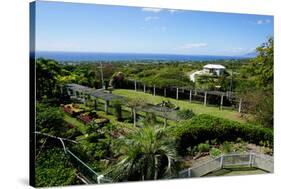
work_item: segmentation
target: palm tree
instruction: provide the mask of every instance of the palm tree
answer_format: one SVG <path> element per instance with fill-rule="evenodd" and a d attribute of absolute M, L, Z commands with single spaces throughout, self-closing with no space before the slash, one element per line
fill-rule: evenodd
<path fill-rule="evenodd" d="M 172 175 L 174 169 L 173 166 L 176 162 L 177 158 L 174 141 L 172 138 L 167 136 L 166 130 L 164 127 L 152 126 L 145 126 L 141 128 L 136 128 L 130 133 L 124 137 L 118 139 L 118 142 L 114 145 L 118 146 L 114 149 L 116 149 L 118 159 L 118 163 L 114 165 L 111 173 L 112 177 L 115 181 L 138 180 L 154 180 L 166 177 Z"/>

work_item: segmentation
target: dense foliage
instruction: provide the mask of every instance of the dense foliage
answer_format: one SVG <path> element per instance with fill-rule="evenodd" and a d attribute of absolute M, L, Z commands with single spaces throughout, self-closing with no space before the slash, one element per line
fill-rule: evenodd
<path fill-rule="evenodd" d="M 63 116 L 63 114 L 58 108 L 49 106 L 45 104 L 39 103 L 37 103 L 36 106 L 36 131 L 46 133 L 57 136 L 61 136 L 65 133 L 67 128 L 66 127 Z"/>
<path fill-rule="evenodd" d="M 59 78 L 58 78 L 61 73 L 61 68 L 59 64 L 56 61 L 43 59 L 37 59 L 36 62 L 36 96 L 37 100 L 40 100 L 44 98 L 51 98 L 55 97 L 58 90 L 57 85 L 59 81 Z"/>
<path fill-rule="evenodd" d="M 178 116 L 183 120 L 187 120 L 191 118 L 195 115 L 193 111 L 190 109 L 186 109 L 182 110 L 179 110 L 177 113 Z"/>
<path fill-rule="evenodd" d="M 63 149 L 59 148 L 53 148 L 55 149 L 50 149 L 46 150 L 40 154 L 40 155 L 36 160 L 35 171 L 36 175 L 35 179 L 36 187 L 60 186 L 63 186 L 77 184 L 79 183 L 76 178 L 76 174 L 75 176 L 76 171 L 68 162 L 66 157 L 65 156 Z"/>
<path fill-rule="evenodd" d="M 251 63 L 247 65 L 241 73 L 240 80 L 240 85 L 237 90 L 240 91 L 240 97 L 245 101 L 243 108 L 245 112 L 253 115 L 257 123 L 269 127 L 273 127 L 273 74 L 274 74 L 273 65 L 274 58 L 273 57 L 274 53 L 273 52 L 273 42 L 274 44 L 273 38 L 269 38 L 268 42 L 265 43 L 256 49 L 258 54 L 256 58 L 253 59 Z"/>
<path fill-rule="evenodd" d="M 273 143 L 273 132 L 271 129 L 253 125 L 249 124 L 244 124 L 215 117 L 208 115 L 201 114 L 201 115 L 196 116 L 189 120 L 183 122 L 179 125 L 173 129 L 172 133 L 177 139 L 178 150 L 181 154 L 185 154 L 187 147 L 194 146 L 207 140 L 211 140 L 215 139 L 219 142 L 230 141 L 234 141 L 240 138 L 246 141 L 253 143 L 258 144 L 262 141 L 268 141 L 271 146 Z"/>

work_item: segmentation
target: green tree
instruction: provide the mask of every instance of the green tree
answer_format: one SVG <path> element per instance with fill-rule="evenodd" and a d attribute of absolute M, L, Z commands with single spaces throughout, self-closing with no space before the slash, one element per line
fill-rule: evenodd
<path fill-rule="evenodd" d="M 110 85 L 114 88 L 122 88 L 122 87 L 124 80 L 125 77 L 123 73 L 122 72 L 119 72 L 115 73 L 112 77 L 110 81 Z"/>
<path fill-rule="evenodd" d="M 273 68 L 274 56 L 274 48 L 273 50 L 274 41 L 272 37 L 270 37 L 267 42 L 263 44 L 259 47 L 256 49 L 258 53 L 257 57 L 255 58 L 249 68 L 250 72 L 251 70 L 252 75 L 255 79 L 257 86 L 262 88 L 265 89 L 272 89 L 273 85 L 273 76 L 274 72 Z"/>
<path fill-rule="evenodd" d="M 66 128 L 64 120 L 63 113 L 55 107 L 51 107 L 47 105 L 39 103 L 37 103 L 36 106 L 36 131 L 43 132 L 41 133 L 46 133 L 57 136 L 62 136 Z"/>
<path fill-rule="evenodd" d="M 246 83 L 249 83 L 247 88 L 243 88 L 240 96 L 244 101 L 243 110 L 250 114 L 254 115 L 255 121 L 265 126 L 269 127 L 273 127 L 273 72 L 274 74 L 273 65 L 273 44 L 274 42 L 272 36 L 268 41 L 256 49 L 258 54 L 257 57 L 252 60 L 251 64 L 248 65 L 245 70 L 247 72 L 248 80 Z"/>
<path fill-rule="evenodd" d="M 168 136 L 164 127 L 150 126 L 144 126 L 133 131 L 124 137 L 118 139 L 115 147 L 118 158 L 117 164 L 113 166 L 113 171 L 112 173 L 114 180 L 118 181 L 127 180 L 154 180 L 162 178 L 167 176 L 171 176 L 175 170 L 173 170 L 177 157 L 174 141 L 171 137 Z"/>
<path fill-rule="evenodd" d="M 61 68 L 59 64 L 56 61 L 43 59 L 37 59 L 36 62 L 36 96 L 37 100 L 41 100 L 43 98 L 51 98 L 55 96 L 56 96 L 56 92 L 58 92 L 58 86 L 57 86 L 59 79 L 58 81 L 59 76 L 61 73 Z"/>

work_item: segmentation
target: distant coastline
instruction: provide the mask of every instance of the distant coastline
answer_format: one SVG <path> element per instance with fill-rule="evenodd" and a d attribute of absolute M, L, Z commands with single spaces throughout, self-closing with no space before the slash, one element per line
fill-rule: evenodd
<path fill-rule="evenodd" d="M 240 56 L 223 56 L 201 55 L 191 55 L 169 54 L 160 54 L 138 53 L 115 53 L 93 52 L 58 52 L 52 51 L 37 51 L 35 54 L 36 58 L 40 58 L 53 59 L 59 61 L 201 61 L 222 60 L 243 59 L 247 58 L 251 58 L 252 57 Z"/>

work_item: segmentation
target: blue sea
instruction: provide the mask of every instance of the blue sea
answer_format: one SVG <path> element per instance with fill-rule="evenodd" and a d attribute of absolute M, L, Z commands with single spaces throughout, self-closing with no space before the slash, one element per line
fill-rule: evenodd
<path fill-rule="evenodd" d="M 220 56 L 198 55 L 189 55 L 167 54 L 156 54 L 134 53 L 112 53 L 84 52 L 63 52 L 37 51 L 35 54 L 36 58 L 42 58 L 53 59 L 57 61 L 75 61 L 73 62 L 80 61 L 142 61 L 197 61 L 204 61 L 219 60 L 242 59 L 246 57 L 230 56 Z"/>

